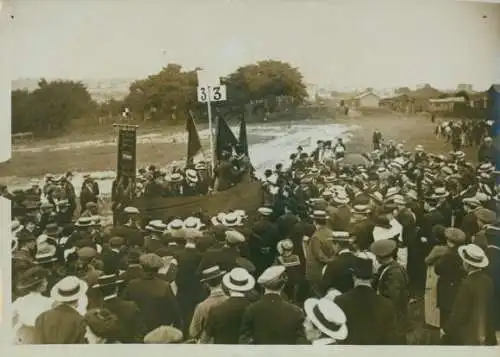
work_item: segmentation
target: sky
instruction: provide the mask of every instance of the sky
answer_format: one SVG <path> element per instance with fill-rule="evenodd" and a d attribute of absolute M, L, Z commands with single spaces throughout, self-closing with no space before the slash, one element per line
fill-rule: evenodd
<path fill-rule="evenodd" d="M 493 82 L 500 82 L 500 4 L 464 2 L 449 0 L 280 0 L 74 0 L 3 0 L 3 8 L 0 14 L 0 48 L 3 54 L 7 48 L 10 78 L 65 78 L 69 79 L 142 78 L 157 72 L 168 63 L 179 63 L 189 70 L 199 66 L 222 76 L 234 71 L 237 67 L 260 60 L 273 59 L 286 61 L 299 68 L 306 81 L 330 89 L 364 88 L 369 87 L 382 88 L 429 83 L 438 88 L 455 88 L 458 83 L 470 83 L 477 89 L 485 89 Z"/>

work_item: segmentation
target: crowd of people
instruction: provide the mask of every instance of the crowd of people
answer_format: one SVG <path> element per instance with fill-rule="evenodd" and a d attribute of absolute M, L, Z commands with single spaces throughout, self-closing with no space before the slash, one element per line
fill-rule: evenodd
<path fill-rule="evenodd" d="M 102 227 L 97 196 L 87 196 L 83 211 L 74 223 L 62 219 L 57 203 L 48 199 L 39 205 L 26 206 L 15 213 L 12 225 L 12 283 L 14 344 L 140 343 L 382 345 L 407 344 L 410 330 L 409 305 L 424 301 L 426 326 L 440 337 L 444 345 L 497 345 L 495 332 L 500 326 L 500 271 L 500 222 L 497 217 L 500 200 L 493 164 L 486 159 L 476 165 L 466 161 L 464 152 L 454 151 L 447 155 L 427 153 L 421 145 L 408 152 L 402 144 L 384 142 L 381 133 L 373 137 L 374 150 L 364 155 L 367 163 L 353 166 L 345 158 L 346 145 L 342 142 L 320 141 L 314 152 L 306 153 L 301 146 L 291 155 L 289 165 L 267 170 L 262 183 L 264 203 L 256 212 L 233 211 L 220 213 L 212 217 L 197 215 L 144 222 L 138 209 L 127 204 L 118 208 L 125 219 L 112 227 Z M 40 189 L 39 197 L 48 194 Z"/>

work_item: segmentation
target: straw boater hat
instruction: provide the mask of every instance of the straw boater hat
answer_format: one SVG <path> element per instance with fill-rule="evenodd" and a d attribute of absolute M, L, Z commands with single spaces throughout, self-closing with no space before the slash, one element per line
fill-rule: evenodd
<path fill-rule="evenodd" d="M 458 247 L 458 253 L 464 262 L 472 266 L 480 269 L 485 268 L 489 265 L 489 260 L 485 253 L 483 249 L 478 246 L 474 244 L 470 244 L 466 245 Z"/>
<path fill-rule="evenodd" d="M 321 299 L 311 298 L 305 301 L 304 305 L 304 309 L 307 317 L 317 329 L 327 336 L 337 340 L 345 340 L 348 335 L 348 331 L 346 323 L 347 319 L 345 314 L 341 308 L 331 300 L 324 298 Z"/>
<path fill-rule="evenodd" d="M 198 182 L 198 175 L 196 171 L 192 169 L 188 169 L 185 171 L 186 179 L 189 181 L 193 183 L 194 183 Z"/>
<path fill-rule="evenodd" d="M 76 227 L 82 228 L 91 227 L 92 225 L 92 221 L 90 217 L 80 217 L 75 224 Z"/>
<path fill-rule="evenodd" d="M 434 190 L 433 194 L 429 197 L 432 199 L 436 199 L 445 198 L 449 196 L 449 192 L 443 187 L 436 187 Z"/>
<path fill-rule="evenodd" d="M 211 220 L 212 225 L 215 226 L 222 225 L 223 223 L 223 218 L 225 214 L 226 213 L 220 212 L 217 215 L 212 217 Z"/>
<path fill-rule="evenodd" d="M 205 226 L 198 217 L 191 217 L 193 216 L 186 218 L 183 223 L 184 223 L 184 228 L 198 230 Z"/>
<path fill-rule="evenodd" d="M 232 212 L 240 216 L 243 220 L 247 218 L 248 218 L 248 217 L 247 213 L 243 210 L 235 210 Z"/>
<path fill-rule="evenodd" d="M 83 297 L 86 293 L 88 289 L 87 283 L 75 276 L 67 276 L 54 285 L 51 291 L 50 297 L 57 302 L 69 302 L 76 301 Z"/>
<path fill-rule="evenodd" d="M 258 209 L 258 213 L 263 216 L 270 216 L 273 212 L 273 210 L 271 208 L 267 207 L 261 207 Z"/>
<path fill-rule="evenodd" d="M 222 224 L 227 227 L 231 227 L 240 226 L 242 222 L 241 216 L 233 212 L 225 214 L 222 218 Z"/>
<path fill-rule="evenodd" d="M 179 173 L 172 173 L 167 179 L 169 182 L 176 183 L 182 182 L 183 178 L 181 174 Z"/>
<path fill-rule="evenodd" d="M 339 192 L 333 196 L 333 202 L 340 204 L 346 204 L 350 202 L 350 200 L 348 196 L 345 192 Z"/>
<path fill-rule="evenodd" d="M 163 234 L 168 228 L 169 227 L 160 220 L 152 220 L 146 225 L 145 229 L 151 232 Z"/>
<path fill-rule="evenodd" d="M 321 210 L 314 210 L 312 214 L 309 216 L 314 220 L 326 220 L 328 217 L 325 211 Z"/>
<path fill-rule="evenodd" d="M 124 281 L 123 279 L 119 279 L 117 274 L 111 274 L 107 275 L 102 275 L 98 277 L 97 284 L 93 286 L 93 288 L 97 288 L 109 286 L 115 286 L 123 283 Z"/>
<path fill-rule="evenodd" d="M 257 281 L 262 287 L 274 290 L 281 288 L 283 283 L 286 278 L 286 268 L 282 265 L 274 265 L 269 267 L 259 276 Z"/>
<path fill-rule="evenodd" d="M 292 240 L 290 239 L 282 239 L 284 240 L 280 240 L 277 244 L 277 250 L 280 255 L 283 255 L 284 252 L 289 252 L 293 251 L 294 245 Z"/>
<path fill-rule="evenodd" d="M 417 145 L 415 149 L 415 151 L 419 152 L 423 152 L 424 150 L 423 146 L 421 145 Z"/>
<path fill-rule="evenodd" d="M 124 212 L 124 213 L 132 215 L 136 214 L 140 214 L 140 211 L 135 207 L 127 206 L 129 207 L 125 207 Z"/>
<path fill-rule="evenodd" d="M 245 269 L 241 268 L 233 268 L 230 272 L 225 274 L 223 278 L 223 282 L 224 286 L 231 290 L 239 292 L 245 292 L 249 291 L 253 289 L 255 285 L 255 280 L 253 276 L 248 273 Z"/>
<path fill-rule="evenodd" d="M 352 206 L 352 213 L 354 214 L 365 215 L 370 213 L 371 211 L 370 205 L 368 204 L 356 204 Z"/>
<path fill-rule="evenodd" d="M 226 271 L 221 270 L 219 266 L 217 265 L 216 265 L 205 269 L 201 272 L 201 277 L 200 282 L 204 282 L 226 275 Z"/>
<path fill-rule="evenodd" d="M 166 230 L 170 233 L 171 233 L 173 237 L 177 237 L 182 234 L 183 234 L 184 230 L 184 221 L 183 221 L 180 219 L 175 219 L 173 220 L 167 224 Z"/>

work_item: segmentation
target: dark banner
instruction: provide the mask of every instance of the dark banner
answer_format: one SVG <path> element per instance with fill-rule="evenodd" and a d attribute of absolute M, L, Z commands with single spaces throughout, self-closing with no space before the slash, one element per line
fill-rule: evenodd
<path fill-rule="evenodd" d="M 137 133 L 135 129 L 121 128 L 119 129 L 118 146 L 117 169 L 117 175 L 135 178 L 136 174 L 136 133 Z"/>

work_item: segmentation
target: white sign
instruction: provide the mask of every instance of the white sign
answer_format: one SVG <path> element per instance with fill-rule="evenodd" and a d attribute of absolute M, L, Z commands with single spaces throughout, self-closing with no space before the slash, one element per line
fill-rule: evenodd
<path fill-rule="evenodd" d="M 200 69 L 196 71 L 197 75 L 198 85 L 199 86 L 205 87 L 210 86 L 220 85 L 220 78 L 215 72 L 205 69 Z"/>
<path fill-rule="evenodd" d="M 210 98 L 210 102 L 216 102 L 225 101 L 227 97 L 226 96 L 226 85 L 216 85 L 214 86 L 198 86 L 198 101 L 204 103 L 208 102 L 208 98 Z"/>

